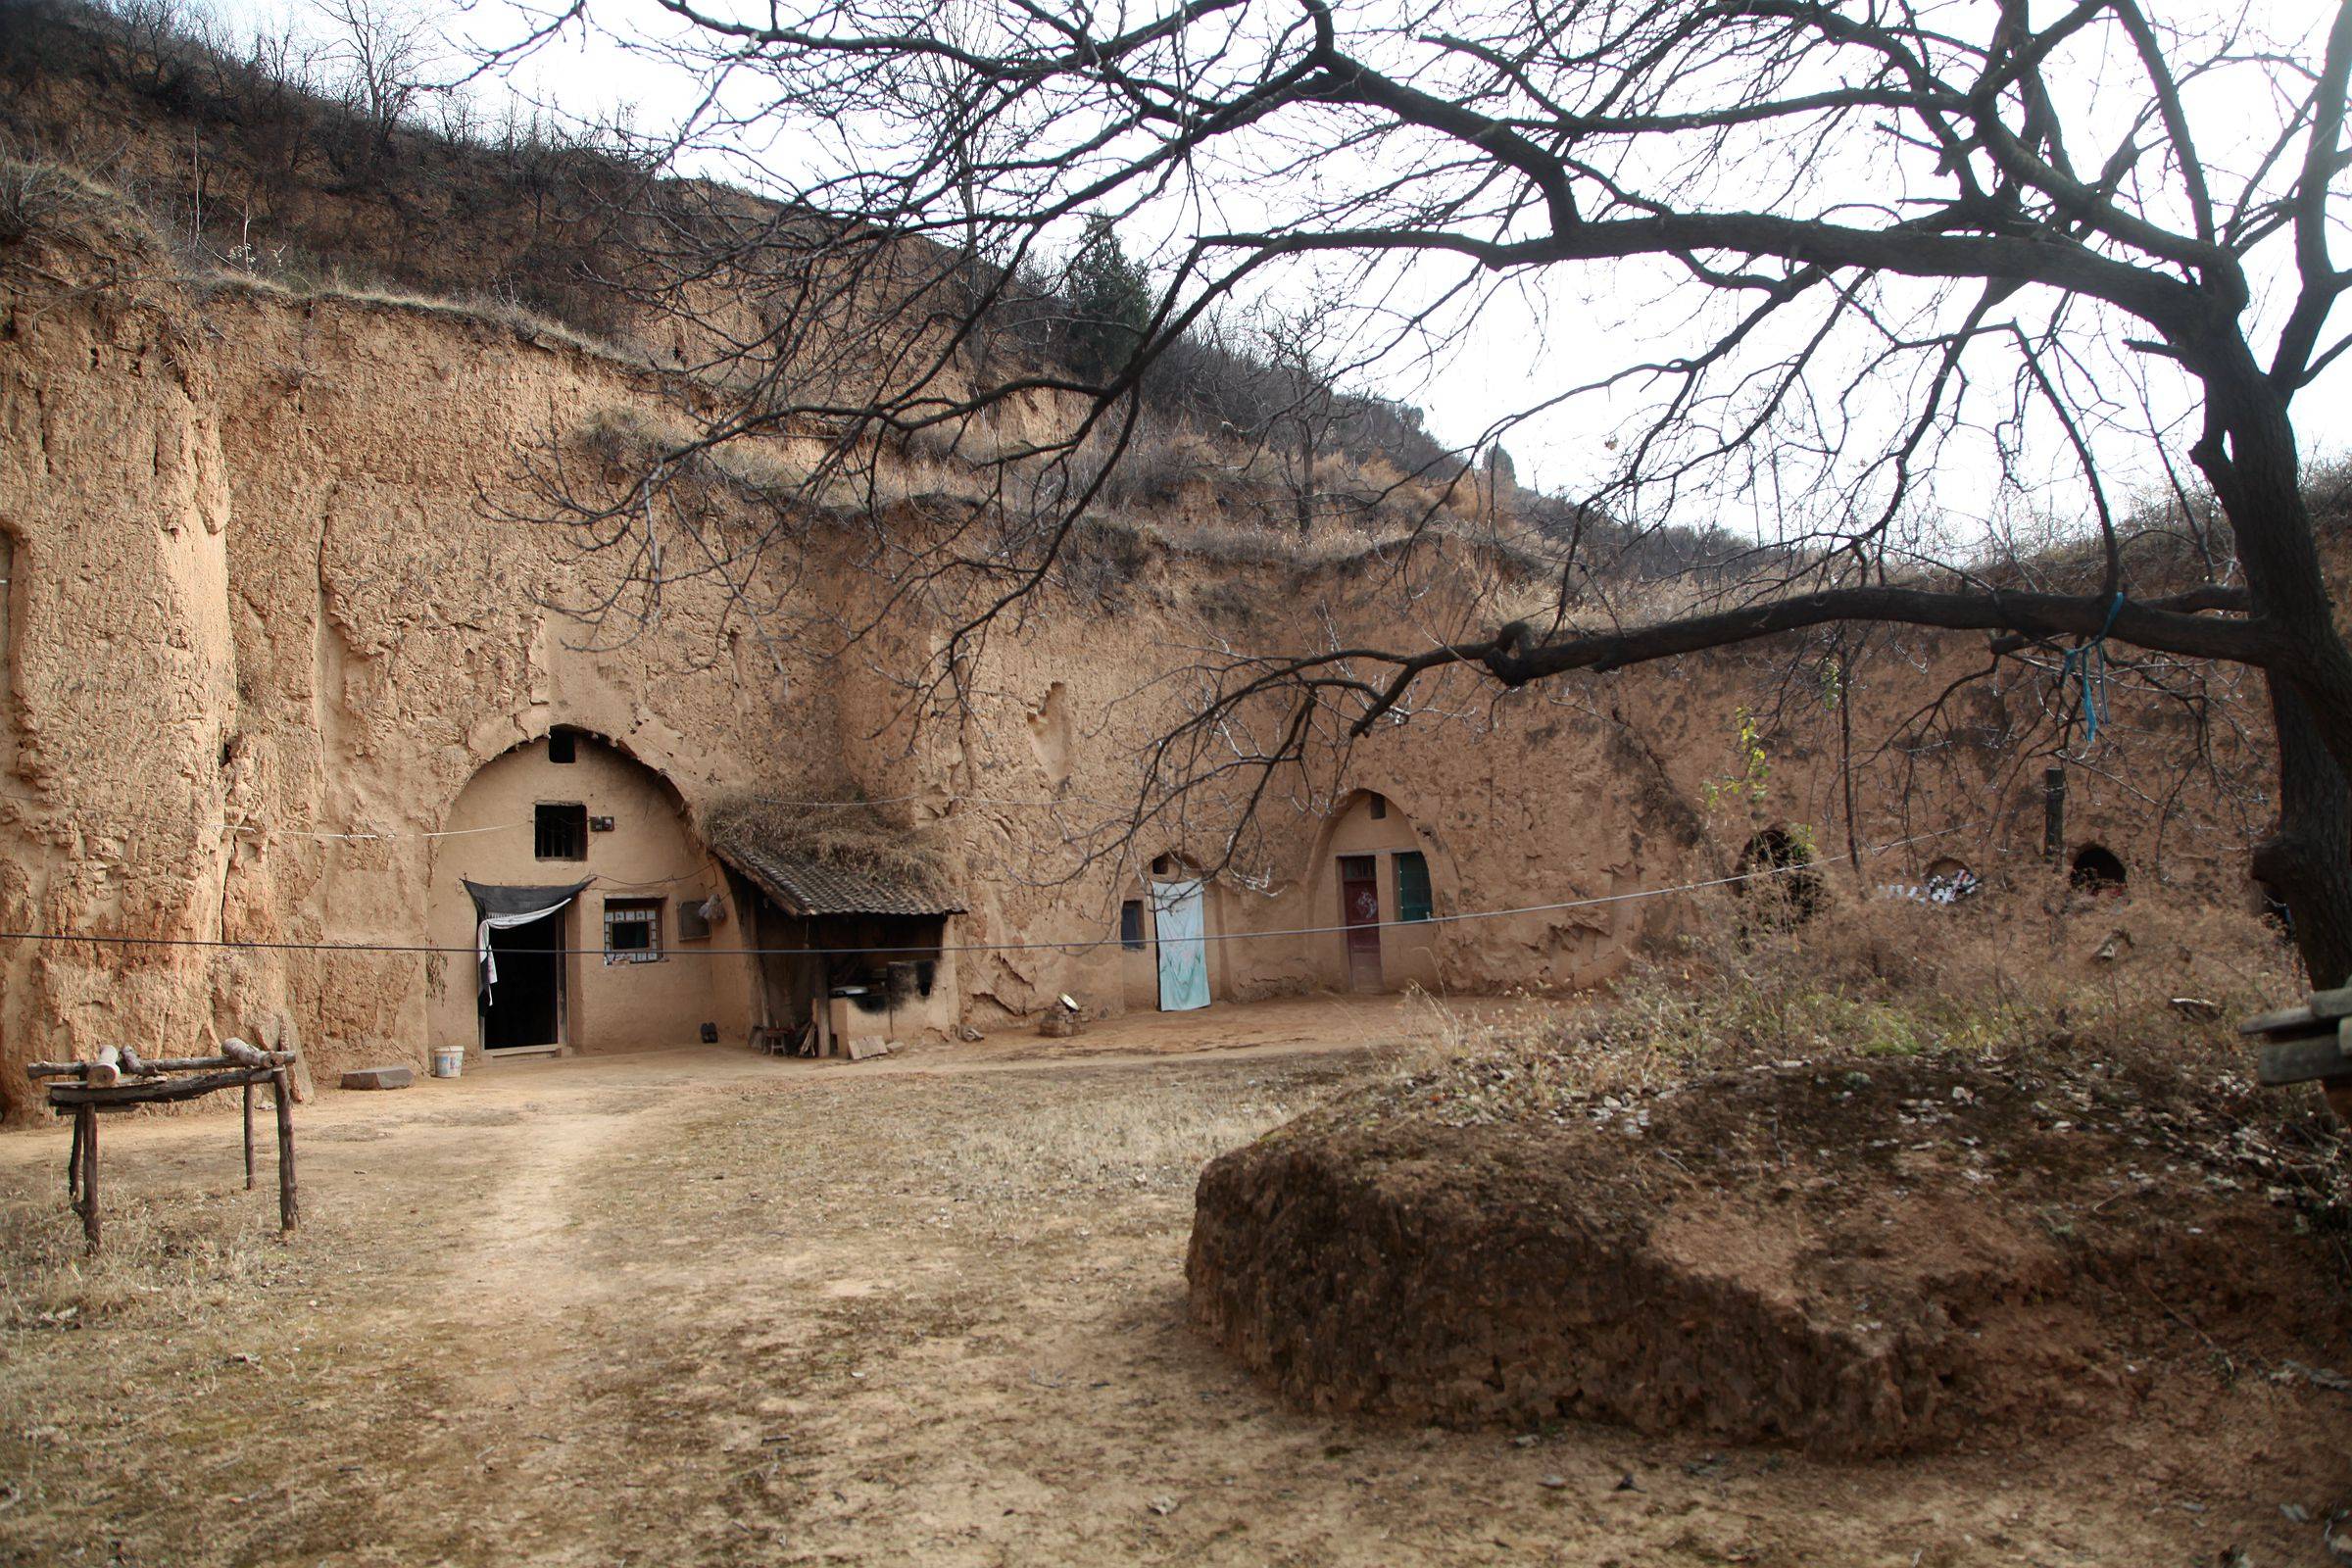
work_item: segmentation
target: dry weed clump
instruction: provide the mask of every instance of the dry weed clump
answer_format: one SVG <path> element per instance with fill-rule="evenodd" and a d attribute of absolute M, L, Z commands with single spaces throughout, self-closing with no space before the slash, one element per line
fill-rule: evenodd
<path fill-rule="evenodd" d="M 2038 903 L 2029 890 L 1993 888 L 1957 906 L 1862 898 L 1829 881 L 1804 921 L 1759 918 L 1759 905 L 1727 890 L 1696 901 L 1681 931 L 1644 954 L 1604 999 L 1535 1024 L 1503 1022 L 1433 1031 L 1420 1054 L 1399 1060 L 1398 1075 L 1435 1103 L 1449 1097 L 1451 1083 L 1481 1100 L 1544 1111 L 1595 1095 L 1651 1091 L 1704 1073 L 1791 1060 L 1955 1055 L 1990 1062 L 2095 1056 L 2179 1072 L 2246 1073 L 2251 1064 L 2233 1026 L 2241 1016 L 2297 1000 L 2308 989 L 2292 952 L 2275 926 L 2257 916 L 2141 896 L 2120 901 L 2073 893 Z"/>
<path fill-rule="evenodd" d="M 170 243 L 146 212 L 121 189 L 71 165 L 46 159 L 16 157 L 7 143 L 0 141 L 0 243 L 41 241 L 69 246 L 108 260 L 115 273 L 108 281 L 121 285 L 149 285 L 171 280 Z"/>
<path fill-rule="evenodd" d="M 0 242 L 15 241 L 50 226 L 76 202 L 88 199 L 93 189 L 91 183 L 59 166 L 39 160 L 22 160 L 9 154 L 6 143 L 0 140 Z"/>
<path fill-rule="evenodd" d="M 0 1294 L 0 1336 L 195 1319 L 214 1306 L 243 1300 L 286 1263 L 287 1253 L 251 1194 L 213 1194 L 194 1189 L 105 1195 L 105 1246 L 94 1257 L 85 1250 L 81 1227 L 69 1210 L 62 1189 L 0 1199 L 0 1277 L 9 1283 Z"/>

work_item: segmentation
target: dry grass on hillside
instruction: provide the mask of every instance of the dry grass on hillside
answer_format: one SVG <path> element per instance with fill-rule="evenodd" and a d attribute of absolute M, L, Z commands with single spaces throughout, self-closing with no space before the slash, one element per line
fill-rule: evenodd
<path fill-rule="evenodd" d="M 740 438 L 695 458 L 696 471 L 760 500 L 776 503 L 806 496 L 813 471 L 813 442 Z M 700 438 L 699 428 L 671 411 L 617 404 L 597 412 L 573 430 L 570 440 L 581 452 L 622 470 L 643 466 L 662 454 L 686 448 Z"/>
<path fill-rule="evenodd" d="M 16 158 L 0 143 L 0 243 L 41 237 L 101 252 L 116 263 L 162 256 L 167 247 L 163 235 L 146 213 L 119 188 L 78 169 L 51 161 Z M 120 278 L 124 284 L 159 280 L 151 275 Z M 168 270 L 159 263 L 154 272 Z"/>
<path fill-rule="evenodd" d="M 68 170 L 51 163 L 0 156 L 0 241 L 15 241 L 47 226 L 68 207 L 85 196 L 90 184 Z"/>
<path fill-rule="evenodd" d="M 1595 1007 L 1563 1013 L 1544 1029 L 1508 1024 L 1432 1029 L 1431 1045 L 1398 1062 L 1403 1073 L 1461 1064 L 1512 1063 L 1517 1096 L 1540 1101 L 1548 1092 L 1653 1088 L 1697 1074 L 1793 1058 L 1950 1054 L 1994 1060 L 2057 1052 L 2124 1055 L 2194 1071 L 2250 1073 L 2249 1057 L 2233 1027 L 2239 1017 L 2297 1000 L 2310 988 L 2276 926 L 2250 913 L 2167 902 L 2151 894 L 2119 901 L 2073 893 L 2046 906 L 2021 888 L 1993 888 L 1957 906 L 1860 897 L 1834 881 L 1822 889 L 1817 913 L 1795 925 L 1758 918 L 1758 908 L 1728 889 L 1694 900 L 1680 933 L 1654 944 Z"/>
<path fill-rule="evenodd" d="M 429 295 L 351 277 L 336 269 L 318 275 L 261 271 L 230 267 L 207 267 L 191 270 L 185 281 L 201 293 L 234 291 L 287 301 L 340 303 L 364 308 L 416 314 L 488 326 L 509 332 L 522 342 L 567 350 L 614 362 L 630 368 L 646 368 L 652 363 L 643 355 L 565 324 L 515 300 L 492 295 L 449 296 Z"/>

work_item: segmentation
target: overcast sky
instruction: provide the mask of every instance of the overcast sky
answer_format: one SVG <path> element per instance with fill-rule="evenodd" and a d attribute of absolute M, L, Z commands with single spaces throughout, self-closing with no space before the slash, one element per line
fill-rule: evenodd
<path fill-rule="evenodd" d="M 1691 297 L 1664 263 L 1637 262 L 1555 270 L 1501 291 L 1427 359 L 1389 364 L 1357 378 L 1358 386 L 1422 406 L 1440 437 L 1458 444 L 1606 368 L 1654 356 L 1669 344 L 1690 341 L 1682 326 Z M 575 30 L 529 61 L 512 81 L 484 81 L 473 89 L 487 108 L 514 92 L 586 119 L 628 104 L 638 128 L 653 131 L 692 110 L 696 84 L 619 49 L 607 33 L 666 24 L 650 0 L 591 0 L 600 30 Z M 1571 491 L 1607 467 L 1613 445 L 1633 430 L 1641 399 L 1622 394 L 1583 397 L 1524 424 L 1504 437 L 1523 482 Z M 1936 499 L 1959 518 L 1974 517 L 1989 507 L 1995 460 L 1989 440 L 1958 444 L 1943 455 Z M 2339 450 L 2347 427 L 2340 410 L 2352 370 L 2338 368 L 2297 403 L 2308 452 Z M 2192 108 L 2210 134 L 2273 123 L 2273 107 L 2241 82 L 2209 90 Z M 238 27 L 284 23 L 328 30 L 300 0 L 220 0 L 220 15 Z M 476 0 L 446 24 L 462 40 L 505 40 L 515 28 L 514 0 Z M 2305 0 L 2263 0 L 2258 22 L 2280 38 L 2311 36 L 2323 10 Z M 2134 403 L 2137 391 L 2123 379 L 2147 369 L 2119 349 L 2110 364 L 2081 369 L 2121 406 Z M 2118 437 L 2106 456 L 2132 480 L 2151 486 L 2158 478 L 2146 442 Z M 2079 504 L 2062 465 L 2051 465 L 2046 504 L 2061 513 Z M 1154 216 L 1164 235 L 1176 238 L 1200 214 L 1171 204 Z M 1433 260 L 1407 289 L 1459 275 L 1461 264 Z M 2165 415 L 2183 412 L 2183 394 L 2157 375 L 2155 393 Z M 2201 4 L 2159 6 L 2161 14 L 2185 19 L 2211 9 Z M 798 144 L 790 138 L 763 149 L 764 158 L 783 158 Z M 1305 286 L 1296 274 L 1280 286 L 1295 292 Z M 2110 101 L 2101 118 L 2131 111 Z M 2248 94 L 2242 105 L 2230 102 L 2229 92 Z"/>

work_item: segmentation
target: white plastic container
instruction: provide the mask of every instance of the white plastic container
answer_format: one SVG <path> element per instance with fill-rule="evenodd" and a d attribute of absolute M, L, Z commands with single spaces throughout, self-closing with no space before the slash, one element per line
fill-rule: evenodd
<path fill-rule="evenodd" d="M 457 1078 L 461 1074 L 464 1056 L 464 1048 L 459 1046 L 437 1046 L 432 1049 L 431 1069 L 432 1076 L 439 1078 Z"/>

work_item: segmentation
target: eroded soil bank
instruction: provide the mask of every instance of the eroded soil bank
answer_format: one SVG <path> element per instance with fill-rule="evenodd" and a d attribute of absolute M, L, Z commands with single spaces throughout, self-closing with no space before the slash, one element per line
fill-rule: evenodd
<path fill-rule="evenodd" d="M 0 1561 L 25 1564 L 1414 1563 L 2003 1565 L 2212 1562 L 2234 1545 L 2262 1564 L 2324 1561 L 2319 1522 L 2351 1494 L 2343 1396 L 2277 1380 L 2282 1362 L 2169 1357 L 2131 1374 L 2134 1417 L 2053 1445 L 1984 1430 L 1928 1456 L 1866 1463 L 1575 1421 L 1469 1432 L 1300 1412 L 1189 1325 L 1182 1271 L 1200 1163 L 1392 1066 L 1338 1048 L 1310 1056 L 1186 1054 L 1032 1059 L 994 1041 L 963 1055 L 818 1070 L 719 1051 L 552 1064 L 374 1097 L 330 1094 L 301 1115 L 306 1232 L 287 1248 L 270 1237 L 271 1193 L 241 1193 L 233 1116 L 109 1124 L 110 1254 L 85 1269 L 62 1194 L 62 1129 L 0 1138 Z M 1277 1029 L 1296 1048 L 1360 1046 L 1373 1021 L 1348 1014 L 1319 1041 Z"/>
<path fill-rule="evenodd" d="M 2340 1219 L 2296 1178 L 2334 1145 L 2323 1111 L 2280 1124 L 2235 1075 L 2142 1069 L 2060 1050 L 2027 1062 L 1844 1055 L 1711 1074 L 1650 1092 L 1595 1093 L 1540 1084 L 1525 1057 L 1469 1062 L 1371 1084 L 1212 1164 L 1202 1178 L 1189 1266 L 1195 1316 L 1211 1336 L 1293 1398 L 1320 1410 L 1469 1426 L 1592 1418 L 1740 1443 L 1793 1443 L 1827 1454 L 1888 1455 L 1958 1446 L 2006 1448 L 2137 1426 L 2248 1432 L 2316 1482 L 2335 1470 L 2343 1398 L 2291 1369 L 2338 1361 L 2346 1333 Z"/>

